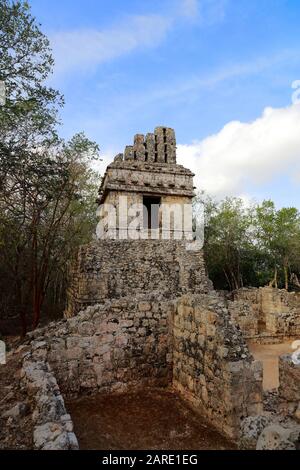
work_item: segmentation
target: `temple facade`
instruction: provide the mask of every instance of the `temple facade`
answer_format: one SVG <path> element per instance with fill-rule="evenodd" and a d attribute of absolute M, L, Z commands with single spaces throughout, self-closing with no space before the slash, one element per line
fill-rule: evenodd
<path fill-rule="evenodd" d="M 192 200 L 194 196 L 193 175 L 191 171 L 176 163 L 176 141 L 174 129 L 163 127 L 157 127 L 154 132 L 146 135 L 138 134 L 134 138 L 134 144 L 125 148 L 124 154 L 118 154 L 113 161 L 107 168 L 100 187 L 98 200 L 99 206 L 98 212 L 100 220 L 97 233 L 98 238 L 131 239 L 141 238 L 148 239 L 192 239 Z"/>

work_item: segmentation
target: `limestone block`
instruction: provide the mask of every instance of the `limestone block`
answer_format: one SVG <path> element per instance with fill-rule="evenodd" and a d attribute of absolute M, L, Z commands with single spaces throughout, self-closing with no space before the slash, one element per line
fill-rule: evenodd
<path fill-rule="evenodd" d="M 133 321 L 131 320 L 120 320 L 119 324 L 122 329 L 124 329 L 129 328 L 133 326 Z"/>
<path fill-rule="evenodd" d="M 256 450 L 300 450 L 300 426 L 296 425 L 292 427 L 286 428 L 278 424 L 272 424 L 267 426 L 260 435 L 257 442 Z"/>
<path fill-rule="evenodd" d="M 154 134 L 148 133 L 146 136 L 145 142 L 146 146 L 145 151 L 145 161 L 152 162 L 156 161 L 155 160 L 155 138 Z"/>
<path fill-rule="evenodd" d="M 134 160 L 133 147 L 134 146 L 127 146 L 125 147 L 124 158 L 126 160 Z"/>
<path fill-rule="evenodd" d="M 145 312 L 151 310 L 151 304 L 147 302 L 140 302 L 139 305 L 139 309 L 141 312 Z"/>
<path fill-rule="evenodd" d="M 135 157 L 136 160 L 139 161 L 144 162 L 145 160 L 145 154 L 144 135 L 142 134 L 136 134 L 134 138 L 134 143 L 133 150 Z"/>
<path fill-rule="evenodd" d="M 295 412 L 294 416 L 297 421 L 300 421 L 300 401 Z"/>
<path fill-rule="evenodd" d="M 74 347 L 70 349 L 67 349 L 65 355 L 66 353 L 66 358 L 68 361 L 75 360 L 79 360 L 81 357 L 83 353 L 83 350 L 79 347 Z"/>

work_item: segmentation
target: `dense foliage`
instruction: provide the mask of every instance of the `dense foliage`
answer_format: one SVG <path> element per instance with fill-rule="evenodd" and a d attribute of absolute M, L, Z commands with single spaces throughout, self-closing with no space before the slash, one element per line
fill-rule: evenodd
<path fill-rule="evenodd" d="M 209 275 L 216 288 L 233 290 L 245 286 L 261 286 L 269 284 L 275 287 L 296 289 L 300 287 L 298 279 L 300 272 L 300 212 L 295 208 L 286 208 L 276 209 L 274 202 L 267 200 L 259 204 L 247 204 L 238 198 L 227 198 L 223 201 L 217 202 L 201 193 L 195 202 L 204 204 L 205 214 L 205 238 L 204 251 Z"/>
<path fill-rule="evenodd" d="M 98 146 L 81 134 L 75 135 L 68 143 L 59 137 L 58 112 L 63 103 L 63 99 L 58 91 L 46 86 L 45 82 L 52 70 L 53 64 L 49 43 L 32 15 L 28 3 L 22 1 L 2 0 L 0 4 L 0 80 L 5 83 L 6 99 L 4 106 L 0 106 L 0 292 L 0 321 L 8 317 L 17 315 L 24 334 L 28 328 L 34 328 L 40 323 L 40 319 L 62 314 L 64 306 L 68 263 L 79 245 L 91 239 L 95 224 L 96 175 L 91 169 L 90 161 L 98 156 Z"/>

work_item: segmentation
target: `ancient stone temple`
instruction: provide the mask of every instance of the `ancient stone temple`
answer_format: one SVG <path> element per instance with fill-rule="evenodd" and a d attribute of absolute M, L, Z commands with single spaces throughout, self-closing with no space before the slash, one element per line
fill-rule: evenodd
<path fill-rule="evenodd" d="M 140 294 L 154 294 L 169 298 L 189 292 L 200 293 L 207 292 L 209 283 L 205 273 L 202 251 L 195 246 L 187 246 L 193 241 L 192 224 L 192 199 L 194 195 L 193 176 L 191 171 L 176 163 L 176 142 L 174 130 L 169 128 L 157 127 L 153 134 L 142 135 L 138 133 L 134 139 L 134 145 L 126 147 L 124 154 L 119 154 L 107 168 L 99 190 L 98 211 L 101 229 L 97 231 L 97 241 L 81 248 L 71 274 L 72 284 L 69 291 L 69 300 L 66 315 L 71 316 L 86 306 L 111 299 Z"/>
<path fill-rule="evenodd" d="M 145 136 L 141 134 L 135 135 L 133 146 L 127 146 L 123 154 L 118 154 L 112 163 L 107 167 L 99 192 L 99 202 L 101 209 L 105 204 L 110 205 L 111 214 L 116 218 L 116 223 L 101 232 L 98 238 L 110 238 L 123 239 L 134 238 L 135 232 L 140 231 L 140 238 L 168 238 L 182 239 L 182 231 L 185 223 L 185 235 L 191 231 L 191 205 L 194 194 L 193 181 L 193 173 L 189 170 L 180 165 L 176 164 L 176 142 L 174 130 L 169 128 L 157 127 L 153 133 L 149 133 Z M 133 206 L 142 208 L 139 219 L 139 223 L 130 229 L 130 223 L 136 215 L 133 210 L 131 217 L 129 211 Z"/>
<path fill-rule="evenodd" d="M 224 436 L 233 440 L 243 448 L 300 449 L 300 302 L 299 295 L 270 288 L 242 289 L 234 293 L 216 292 L 207 276 L 201 246 L 191 238 L 191 208 L 194 191 L 192 173 L 176 163 L 176 146 L 174 130 L 158 126 L 153 134 L 136 135 L 133 147 L 127 147 L 108 167 L 100 187 L 98 239 L 80 248 L 70 274 L 70 285 L 65 319 L 52 323 L 29 334 L 20 374 L 22 388 L 32 403 L 33 442 L 36 449 L 77 449 L 78 442 L 73 430 L 73 422 L 64 401 L 76 399 L 123 394 L 136 391 L 142 395 L 150 388 L 155 395 L 158 389 L 170 390 L 188 404 L 190 409 L 208 424 L 205 429 L 215 428 Z M 297 340 L 293 346 L 294 354 L 281 356 L 277 364 L 277 383 L 267 384 L 263 363 L 253 355 L 260 344 L 273 344 L 286 340 Z M 91 424 L 84 415 L 84 432 Z M 268 394 L 263 394 L 263 378 L 265 384 Z"/>
<path fill-rule="evenodd" d="M 241 418 L 259 412 L 262 405 L 262 375 L 260 365 L 253 361 L 240 332 L 231 320 L 226 304 L 214 290 L 207 276 L 201 247 L 191 240 L 191 227 L 185 220 L 191 221 L 191 209 L 194 192 L 192 173 L 176 163 L 176 144 L 174 130 L 158 126 L 152 134 L 134 136 L 134 145 L 126 148 L 124 154 L 119 154 L 106 170 L 99 192 L 99 218 L 104 221 L 96 241 L 81 247 L 71 272 L 71 281 L 66 312 L 67 327 L 66 356 L 71 359 L 57 369 L 55 359 L 61 356 L 54 351 L 52 365 L 57 372 L 60 385 L 65 394 L 83 391 L 103 391 L 107 393 L 125 390 L 129 387 L 171 386 L 177 389 L 198 411 L 227 436 L 234 437 L 238 435 Z"/>

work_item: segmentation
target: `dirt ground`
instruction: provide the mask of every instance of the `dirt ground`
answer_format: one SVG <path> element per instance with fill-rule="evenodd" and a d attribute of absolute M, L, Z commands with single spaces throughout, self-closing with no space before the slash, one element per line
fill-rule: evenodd
<path fill-rule="evenodd" d="M 290 355 L 293 351 L 291 347 L 292 342 L 285 342 L 287 343 L 273 344 L 267 345 L 253 344 L 249 343 L 249 348 L 255 359 L 259 360 L 263 362 L 263 388 L 265 391 L 273 389 L 278 388 L 279 384 L 279 363 L 278 359 L 280 355 L 290 353 Z"/>
<path fill-rule="evenodd" d="M 0 365 L 0 449 L 23 450 L 32 449 L 33 445 L 32 440 L 33 429 L 30 406 L 27 402 L 27 397 L 19 386 L 19 376 L 22 358 L 22 354 L 18 353 L 12 354 L 8 353 L 6 364 Z M 17 404 L 22 404 L 25 409 L 23 413 L 14 416 L 4 417 L 3 414 L 13 408 Z M 12 337 L 11 346 L 15 346 L 19 342 Z M 7 345 L 10 346 L 9 341 L 7 341 Z"/>
<path fill-rule="evenodd" d="M 154 449 L 163 450 L 195 450 L 214 449 L 218 450 L 235 448 L 234 444 L 228 441 L 189 408 L 175 392 L 161 389 L 149 389 L 138 392 L 114 395 L 87 397 L 67 403 L 67 408 L 73 419 L 76 434 L 81 449 L 112 450 L 150 450 Z"/>

